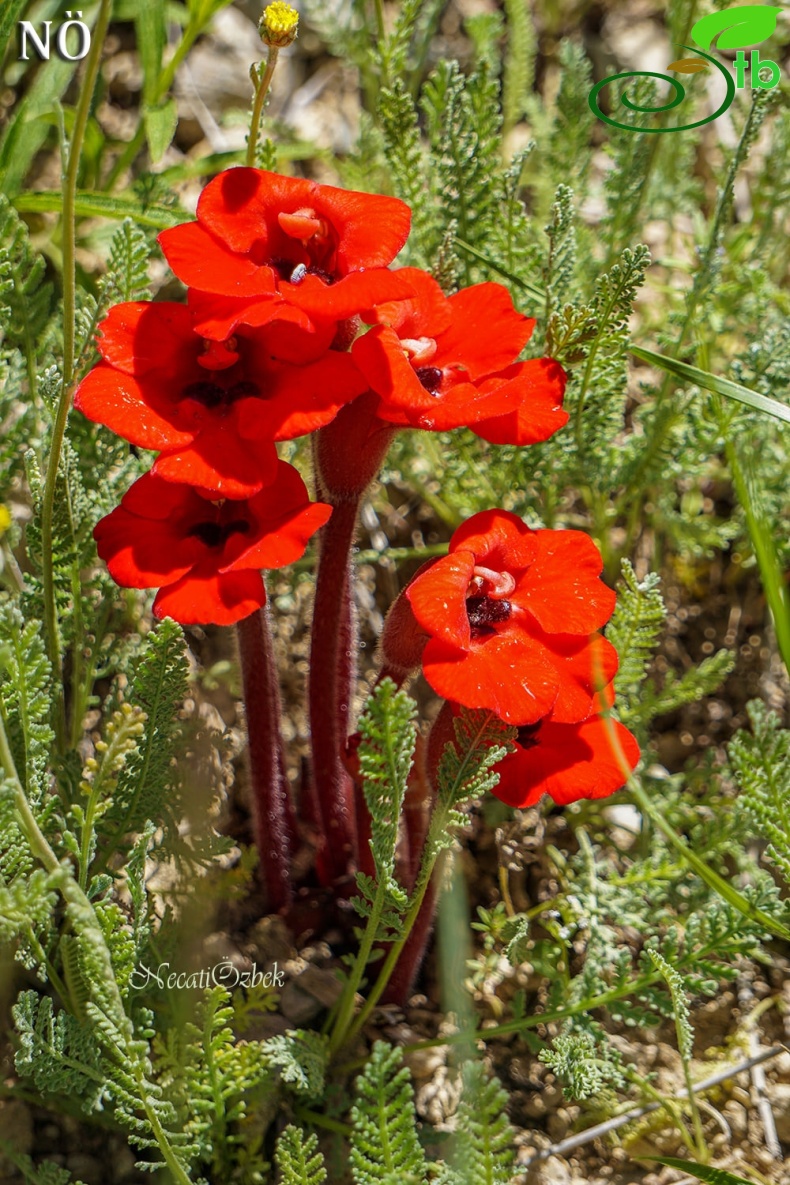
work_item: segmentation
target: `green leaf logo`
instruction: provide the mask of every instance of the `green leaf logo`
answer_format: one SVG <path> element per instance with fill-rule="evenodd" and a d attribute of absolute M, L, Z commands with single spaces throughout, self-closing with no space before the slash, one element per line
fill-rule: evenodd
<path fill-rule="evenodd" d="M 710 49 L 718 34 L 717 50 L 734 49 L 757 44 L 767 39 L 775 31 L 781 7 L 764 5 L 745 5 L 709 14 L 695 23 L 691 31 L 692 38 L 702 49 Z"/>
<path fill-rule="evenodd" d="M 685 73 L 695 73 L 707 69 L 708 64 L 704 59 L 696 58 L 687 58 L 685 59 L 680 59 L 669 64 L 668 69 L 676 72 Z"/>

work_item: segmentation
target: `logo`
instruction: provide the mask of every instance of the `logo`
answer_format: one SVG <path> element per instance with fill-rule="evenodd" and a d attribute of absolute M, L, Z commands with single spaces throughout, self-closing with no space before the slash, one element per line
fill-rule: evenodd
<path fill-rule="evenodd" d="M 669 83 L 673 90 L 671 100 L 659 106 L 647 107 L 634 102 L 623 89 L 620 94 L 620 104 L 630 111 L 641 114 L 659 114 L 679 106 L 685 98 L 685 89 L 679 80 L 654 71 L 638 71 L 622 72 L 603 79 L 591 89 L 588 100 L 590 108 L 597 117 L 614 127 L 624 130 L 647 133 L 666 133 L 690 130 L 711 122 L 728 110 L 734 100 L 736 91 L 747 88 L 768 90 L 776 87 L 780 79 L 780 70 L 775 62 L 761 58 L 758 50 L 752 49 L 748 59 L 743 50 L 767 39 L 775 31 L 781 7 L 762 5 L 742 5 L 713 13 L 698 20 L 691 29 L 691 36 L 697 46 L 681 46 L 696 56 L 674 60 L 666 69 L 683 74 L 694 74 L 712 67 L 724 77 L 726 92 L 721 105 L 710 115 L 691 123 L 669 127 L 642 127 L 620 122 L 600 110 L 598 97 L 604 87 L 619 80 L 646 77 L 661 79 Z M 715 39 L 717 50 L 734 49 L 738 51 L 730 68 L 705 51 L 711 49 Z"/>

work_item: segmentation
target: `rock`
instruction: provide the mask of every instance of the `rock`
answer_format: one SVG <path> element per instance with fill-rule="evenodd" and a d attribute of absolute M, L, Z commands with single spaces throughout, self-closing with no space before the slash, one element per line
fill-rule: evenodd
<path fill-rule="evenodd" d="M 301 1025 L 317 1016 L 322 1010 L 330 1008 L 337 1000 L 342 991 L 342 985 L 333 972 L 308 965 L 297 978 L 288 982 L 281 995 L 280 1005 L 282 1013 L 288 1020 L 297 1025 Z"/>
<path fill-rule="evenodd" d="M 746 1135 L 748 1131 L 748 1113 L 745 1107 L 734 1099 L 730 1099 L 724 1105 L 722 1112 L 732 1132 L 734 1137 L 741 1137 Z"/>
<path fill-rule="evenodd" d="M 773 1086 L 769 1093 L 769 1098 L 774 1117 L 778 1138 L 784 1143 L 790 1143 L 790 1084 L 778 1083 Z"/>
<path fill-rule="evenodd" d="M 574 1180 L 570 1167 L 566 1161 L 559 1157 L 553 1156 L 539 1162 L 527 1171 L 527 1185 L 574 1185 Z"/>

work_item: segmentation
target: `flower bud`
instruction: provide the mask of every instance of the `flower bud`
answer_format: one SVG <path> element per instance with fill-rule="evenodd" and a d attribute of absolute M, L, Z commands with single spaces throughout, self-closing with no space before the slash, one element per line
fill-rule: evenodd
<path fill-rule="evenodd" d="M 422 655 L 428 636 L 416 621 L 409 601 L 402 590 L 391 606 L 384 623 L 379 645 L 383 668 L 382 675 L 387 675 L 400 685 L 421 666 Z"/>
<path fill-rule="evenodd" d="M 298 12 L 284 0 L 274 0 L 264 10 L 258 25 L 259 33 L 264 43 L 270 47 L 282 48 L 291 44 L 297 36 L 299 16 Z"/>

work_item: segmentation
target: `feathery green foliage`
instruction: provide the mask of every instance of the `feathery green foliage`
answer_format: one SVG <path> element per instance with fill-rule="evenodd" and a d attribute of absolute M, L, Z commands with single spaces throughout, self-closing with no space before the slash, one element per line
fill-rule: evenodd
<path fill-rule="evenodd" d="M 739 732 L 730 743 L 728 750 L 729 761 L 740 791 L 736 809 L 768 843 L 766 855 L 781 873 L 785 881 L 790 885 L 790 731 L 780 728 L 778 718 L 759 701 L 753 701 L 747 706 L 753 733 Z"/>
<path fill-rule="evenodd" d="M 484 1063 L 468 1059 L 462 1066 L 462 1093 L 455 1119 L 456 1129 L 451 1162 L 459 1181 L 467 1185 L 484 1182 L 488 1185 L 508 1185 L 512 1177 L 515 1157 L 514 1133 L 507 1119 L 508 1095 L 495 1077 L 489 1077 Z"/>
<path fill-rule="evenodd" d="M 423 1182 L 425 1175 L 425 1158 L 417 1136 L 415 1110 L 409 1072 L 402 1064 L 402 1052 L 380 1041 L 375 1043 L 365 1069 L 356 1082 L 357 1100 L 351 1111 L 353 1130 L 350 1155 L 350 1168 L 355 1185 L 394 1185 L 395 1181 Z"/>
<path fill-rule="evenodd" d="M 294 1093 L 309 1100 L 322 1097 L 328 1060 L 328 1042 L 324 1036 L 309 1030 L 293 1030 L 283 1035 L 273 1037 L 264 1042 L 262 1048 L 268 1063 L 279 1070 L 282 1080 Z"/>
<path fill-rule="evenodd" d="M 364 898 L 354 900 L 362 916 L 369 916 L 378 888 L 384 889 L 385 897 L 382 920 L 389 929 L 398 928 L 400 916 L 408 904 L 407 895 L 394 877 L 395 858 L 399 823 L 415 746 L 416 733 L 413 721 L 416 714 L 416 705 L 406 692 L 398 690 L 391 679 L 384 679 L 374 690 L 359 721 L 360 743 L 358 753 L 363 789 L 371 820 L 371 835 L 370 844 L 376 870 L 376 885 L 370 883 L 370 879 L 358 873 L 358 883 Z"/>
<path fill-rule="evenodd" d="M 323 1156 L 319 1150 L 317 1137 L 312 1133 L 306 1134 L 294 1125 L 290 1123 L 283 1131 L 278 1140 L 275 1160 L 280 1173 L 281 1185 L 322 1185 L 328 1179 Z"/>

